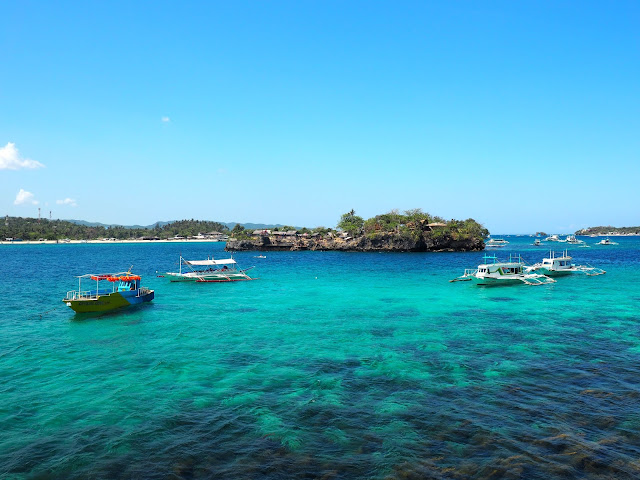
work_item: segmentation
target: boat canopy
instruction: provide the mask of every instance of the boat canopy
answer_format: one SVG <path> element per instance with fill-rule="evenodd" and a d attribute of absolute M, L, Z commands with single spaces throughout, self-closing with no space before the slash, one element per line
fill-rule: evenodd
<path fill-rule="evenodd" d="M 92 273 L 81 275 L 74 276 L 80 279 L 89 278 L 92 280 L 97 281 L 102 280 L 106 280 L 110 277 L 126 275 L 132 275 L 129 271 L 114 273 L 106 273 L 94 274 Z"/>
<path fill-rule="evenodd" d="M 204 260 L 200 260 L 190 261 L 184 260 L 185 264 L 196 266 L 217 265 L 221 265 L 236 264 L 237 262 L 233 259 L 224 259 L 216 260 L 212 259 Z"/>
<path fill-rule="evenodd" d="M 96 275 L 90 275 L 91 280 L 97 281 L 101 280 L 105 280 L 111 277 L 111 274 L 100 274 Z"/>

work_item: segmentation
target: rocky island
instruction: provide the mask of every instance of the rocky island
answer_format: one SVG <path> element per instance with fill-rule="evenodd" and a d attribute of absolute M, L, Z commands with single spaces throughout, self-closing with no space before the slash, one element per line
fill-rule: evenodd
<path fill-rule="evenodd" d="M 248 231 L 235 229 L 227 243 L 226 250 L 231 251 L 287 251 L 306 250 L 368 252 L 430 252 L 479 251 L 485 249 L 484 239 L 488 234 L 487 230 L 473 219 L 444 221 L 441 217 L 433 217 L 417 209 L 401 213 L 394 211 L 365 220 L 355 214 L 353 210 L 343 215 L 336 230 L 319 228 L 314 230 L 305 229 L 260 230 Z"/>

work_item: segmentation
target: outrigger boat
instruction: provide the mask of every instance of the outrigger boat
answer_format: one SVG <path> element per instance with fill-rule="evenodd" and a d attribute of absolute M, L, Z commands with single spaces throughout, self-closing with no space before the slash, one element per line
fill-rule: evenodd
<path fill-rule="evenodd" d="M 212 258 L 204 260 L 187 260 L 180 256 L 180 264 L 178 272 L 166 272 L 163 276 L 173 282 L 186 282 L 190 281 L 201 282 L 224 282 L 254 280 L 246 272 L 255 267 L 251 267 L 242 270 L 238 269 L 236 261 L 232 258 L 216 260 Z"/>
<path fill-rule="evenodd" d="M 565 240 L 567 244 L 568 243 L 577 245 L 584 244 L 586 243 L 582 240 L 581 239 L 577 239 L 575 235 L 568 235 Z"/>
<path fill-rule="evenodd" d="M 553 279 L 541 274 L 525 272 L 526 266 L 520 255 L 510 255 L 509 261 L 499 261 L 495 255 L 484 255 L 483 259 L 484 263 L 479 265 L 476 269 L 466 269 L 463 275 L 449 282 L 464 281 L 471 281 L 477 285 L 484 286 L 509 285 L 523 283 L 529 285 L 542 285 L 556 282 Z"/>
<path fill-rule="evenodd" d="M 154 291 L 146 287 L 141 286 L 141 277 L 127 272 L 103 274 L 87 274 L 78 276 L 79 286 L 78 290 L 69 291 L 62 301 L 69 307 L 77 313 L 102 312 L 149 302 L 154 299 Z M 82 290 L 82 280 L 89 281 L 95 281 L 95 289 Z M 105 281 L 111 284 L 105 286 Z"/>
<path fill-rule="evenodd" d="M 540 239 L 536 238 L 534 241 L 533 246 L 540 246 L 542 245 Z"/>
<path fill-rule="evenodd" d="M 541 263 L 537 263 L 532 266 L 527 268 L 526 271 L 540 273 L 547 276 L 559 276 L 577 273 L 581 273 L 590 276 L 601 275 L 607 272 L 605 270 L 591 266 L 592 265 L 576 265 L 572 263 L 572 257 L 568 256 L 568 251 L 565 251 L 558 255 L 553 251 L 551 251 L 548 258 L 544 258 Z"/>
<path fill-rule="evenodd" d="M 618 243 L 616 242 L 611 241 L 609 238 L 604 238 L 606 239 L 603 239 L 599 242 L 596 243 L 596 245 L 618 245 Z"/>
<path fill-rule="evenodd" d="M 485 246 L 488 247 L 502 247 L 506 246 L 509 242 L 507 240 L 503 239 L 496 239 L 490 238 L 487 242 Z"/>

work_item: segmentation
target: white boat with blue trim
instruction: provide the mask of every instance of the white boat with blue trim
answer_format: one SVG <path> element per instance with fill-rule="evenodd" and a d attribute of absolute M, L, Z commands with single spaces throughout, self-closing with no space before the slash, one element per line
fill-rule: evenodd
<path fill-rule="evenodd" d="M 588 264 L 584 265 L 575 265 L 571 256 L 570 257 L 567 250 L 566 250 L 558 255 L 555 251 L 550 251 L 548 258 L 544 258 L 542 262 L 534 264 L 526 269 L 525 271 L 539 273 L 548 276 L 560 276 L 579 273 L 591 276 L 601 275 L 607 272 L 600 268 L 594 267 Z"/>
<path fill-rule="evenodd" d="M 565 238 L 566 243 L 577 245 L 585 244 L 585 242 L 583 240 L 579 239 L 577 239 L 575 235 L 567 235 L 566 240 Z"/>
<path fill-rule="evenodd" d="M 494 248 L 505 247 L 505 246 L 510 243 L 506 240 L 501 238 L 491 238 L 486 242 L 485 247 L 490 248 Z"/>
<path fill-rule="evenodd" d="M 596 245 L 618 245 L 618 243 L 616 242 L 611 241 L 609 238 L 604 238 L 606 239 L 603 239 L 599 242 L 596 243 Z"/>
<path fill-rule="evenodd" d="M 225 282 L 255 280 L 245 273 L 255 267 L 251 267 L 242 270 L 238 268 L 237 263 L 234 258 L 218 259 L 209 258 L 205 260 L 187 260 L 180 256 L 179 268 L 179 272 L 167 272 L 160 276 L 167 278 L 172 282 Z"/>

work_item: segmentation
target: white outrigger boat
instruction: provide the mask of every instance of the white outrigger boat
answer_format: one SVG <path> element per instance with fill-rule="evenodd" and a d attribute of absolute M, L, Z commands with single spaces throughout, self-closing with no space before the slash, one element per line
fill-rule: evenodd
<path fill-rule="evenodd" d="M 506 246 L 509 242 L 506 240 L 501 238 L 497 239 L 490 238 L 485 245 L 487 247 L 502 247 Z"/>
<path fill-rule="evenodd" d="M 585 242 L 583 240 L 579 239 L 577 239 L 575 235 L 567 235 L 566 240 L 565 238 L 566 243 L 577 245 L 585 244 Z"/>
<path fill-rule="evenodd" d="M 572 263 L 572 257 L 568 255 L 568 250 L 557 254 L 553 251 L 551 251 L 548 258 L 544 258 L 542 262 L 535 264 L 525 269 L 529 272 L 536 272 L 548 276 L 559 276 L 577 273 L 581 273 L 590 276 L 602 275 L 607 272 L 605 270 L 592 266 L 588 264 L 584 265 L 576 265 Z"/>
<path fill-rule="evenodd" d="M 616 242 L 611 241 L 609 238 L 604 238 L 606 239 L 603 239 L 599 242 L 596 243 L 596 245 L 618 245 L 618 243 Z"/>
<path fill-rule="evenodd" d="M 560 240 L 558 235 L 556 233 L 545 238 L 544 241 L 551 242 L 559 242 Z"/>
<path fill-rule="evenodd" d="M 484 263 L 479 265 L 476 269 L 466 269 L 463 275 L 449 282 L 464 281 L 472 281 L 475 285 L 485 286 L 508 285 L 523 283 L 529 285 L 541 285 L 555 283 L 555 280 L 542 274 L 527 272 L 525 264 L 520 255 L 510 255 L 509 261 L 499 261 L 495 255 L 486 255 L 483 257 Z"/>
<path fill-rule="evenodd" d="M 201 282 L 224 282 L 254 280 L 254 278 L 249 277 L 246 272 L 255 267 L 251 267 L 242 270 L 238 269 L 236 261 L 232 258 L 225 259 L 187 260 L 180 256 L 180 264 L 178 272 L 168 272 L 164 273 L 163 277 L 167 278 L 172 282 L 186 282 L 190 281 Z"/>
<path fill-rule="evenodd" d="M 540 239 L 536 238 L 533 243 L 532 246 L 542 246 Z"/>

